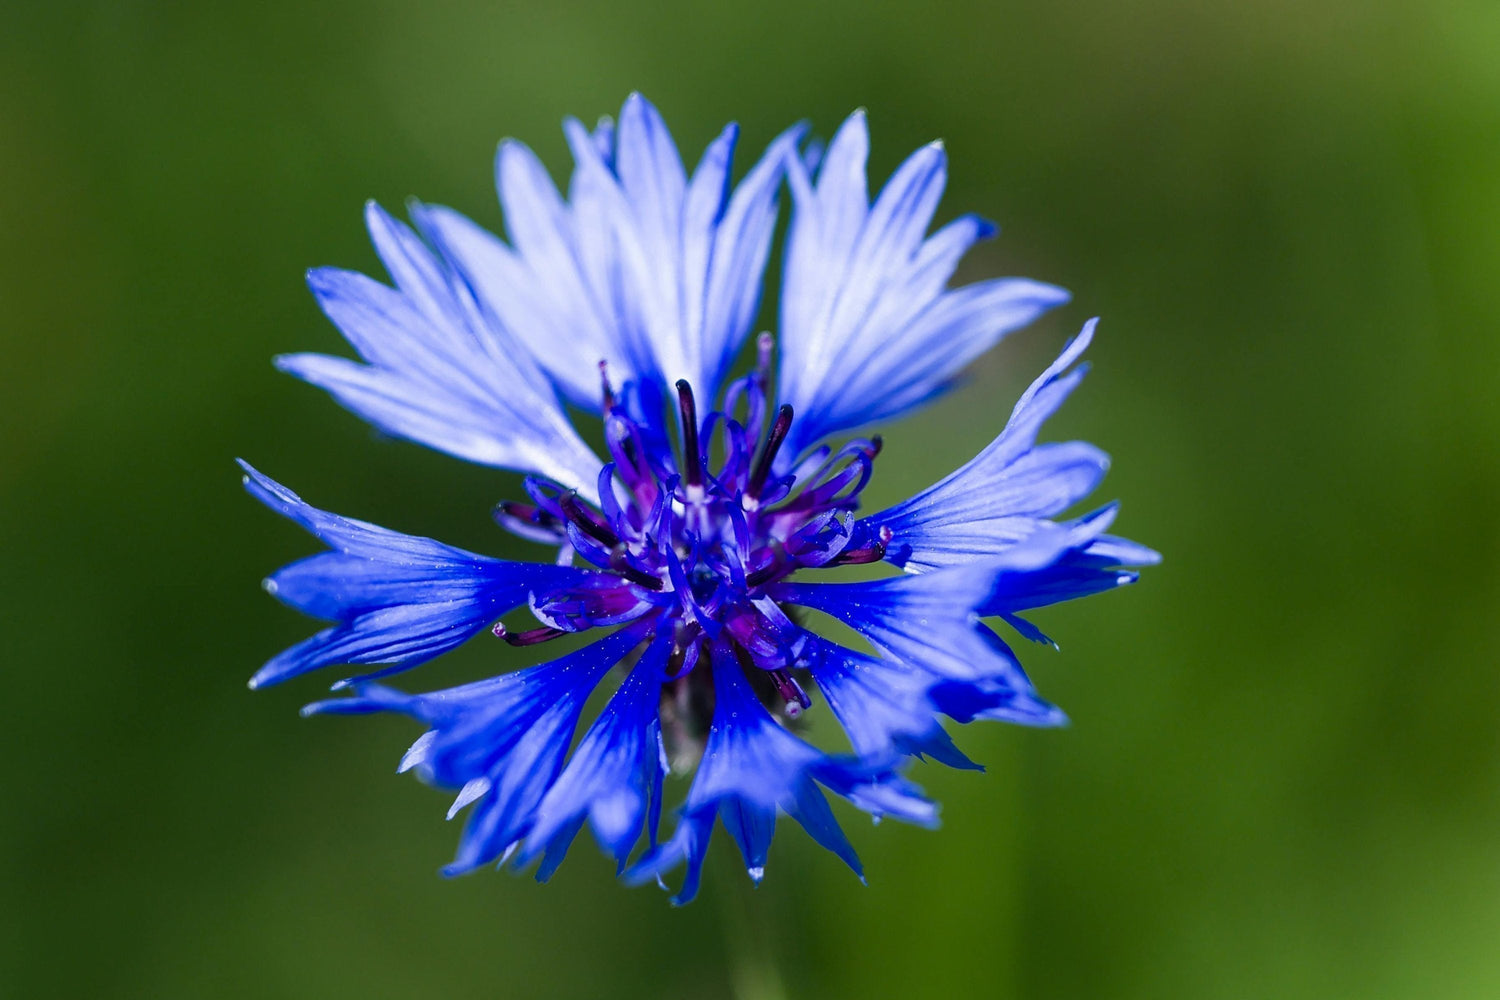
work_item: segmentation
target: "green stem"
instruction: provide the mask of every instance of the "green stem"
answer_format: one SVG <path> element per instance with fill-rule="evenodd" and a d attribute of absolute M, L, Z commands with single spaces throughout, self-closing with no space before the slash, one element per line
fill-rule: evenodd
<path fill-rule="evenodd" d="M 714 845 L 729 848 L 711 852 L 719 860 L 711 862 L 714 866 L 711 890 L 719 900 L 730 968 L 731 991 L 735 1000 L 786 1000 L 787 994 L 780 971 L 776 935 L 779 923 L 774 914 L 773 900 L 769 893 L 757 889 L 747 876 L 732 845 Z"/>

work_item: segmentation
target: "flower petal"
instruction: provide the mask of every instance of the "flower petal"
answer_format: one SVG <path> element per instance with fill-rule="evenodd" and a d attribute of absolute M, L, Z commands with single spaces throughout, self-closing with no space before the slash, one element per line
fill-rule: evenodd
<path fill-rule="evenodd" d="M 281 601 L 306 614 L 340 623 L 273 657 L 251 680 L 251 687 L 264 687 L 331 664 L 395 664 L 408 669 L 459 645 L 502 614 L 526 602 L 530 592 L 575 583 L 590 574 L 568 567 L 491 559 L 426 538 L 410 536 L 311 507 L 287 489 L 242 462 L 247 490 L 270 508 L 301 525 L 331 549 L 286 566 L 267 579 L 266 588 Z"/>
<path fill-rule="evenodd" d="M 702 400 L 715 400 L 728 367 L 753 324 L 776 215 L 776 191 L 804 129 L 797 125 L 777 137 L 732 193 L 728 183 L 729 163 L 738 134 L 737 126 L 729 125 L 709 147 L 690 179 L 684 172 L 667 128 L 654 106 L 635 93 L 621 111 L 613 171 L 587 130 L 574 120 L 564 126 L 576 163 L 572 199 L 581 216 L 585 209 L 597 230 L 580 250 L 590 274 L 617 311 L 621 342 L 636 374 L 667 386 L 686 378 Z"/>
<path fill-rule="evenodd" d="M 1064 725 L 1069 721 L 1061 710 L 1040 698 L 1029 685 L 1017 687 L 1000 680 L 962 681 L 943 681 L 930 690 L 930 696 L 938 709 L 963 725 L 976 720 L 999 721 L 1038 727 L 1052 727 Z"/>
<path fill-rule="evenodd" d="M 993 226 L 974 216 L 965 216 L 923 240 L 946 182 L 946 155 L 939 142 L 921 148 L 901 165 L 871 207 L 867 202 L 865 170 L 869 139 L 862 111 L 847 118 L 823 158 L 815 185 L 804 162 L 790 160 L 787 173 L 796 206 L 788 242 L 781 311 L 780 398 L 798 414 L 784 453 L 784 466 L 829 433 L 900 415 L 946 390 L 961 369 L 1006 334 L 1068 300 L 1066 291 L 1019 278 L 991 281 L 944 291 L 960 256 L 975 242 L 994 234 Z"/>
<path fill-rule="evenodd" d="M 465 872 L 507 854 L 537 823 L 538 809 L 560 771 L 584 704 L 604 673 L 646 638 L 650 623 L 637 623 L 551 662 L 460 687 L 411 696 L 373 683 L 355 685 L 356 696 L 309 705 L 303 714 L 353 714 L 387 710 L 408 715 L 431 727 L 403 762 L 403 768 L 414 765 L 425 782 L 463 790 L 457 808 L 470 798 L 476 802 L 454 862 L 444 870 L 450 875 Z"/>
<path fill-rule="evenodd" d="M 588 268 L 587 246 L 601 241 L 597 236 L 602 220 L 591 219 L 576 192 L 572 206 L 562 200 L 538 157 L 523 143 L 510 139 L 500 144 L 496 160 L 496 182 L 512 247 L 453 210 L 429 205 L 416 211 L 417 224 L 472 287 L 479 303 L 523 345 L 571 403 L 596 412 L 600 407 L 600 390 L 597 363 L 607 361 L 613 378 L 626 382 L 634 376 L 633 361 L 623 343 L 609 290 Z"/>
<path fill-rule="evenodd" d="M 523 144 L 507 139 L 497 156 L 497 180 L 511 247 L 449 208 L 419 207 L 414 211 L 420 227 L 469 283 L 483 309 L 526 348 L 569 401 L 594 413 L 601 407 L 596 363 L 604 361 L 617 385 L 646 377 L 668 386 L 685 377 L 704 400 L 714 400 L 730 363 L 754 321 L 776 216 L 776 191 L 803 130 L 796 126 L 777 138 L 737 187 L 730 188 L 729 169 L 739 130 L 730 124 L 708 148 L 691 177 L 687 176 L 665 123 L 651 103 L 634 93 L 622 108 L 619 125 L 590 130 L 575 120 L 564 123 L 575 164 L 567 203 L 561 198 L 537 157 Z"/>
<path fill-rule="evenodd" d="M 538 809 L 536 822 L 515 862 L 521 866 L 541 854 L 565 851 L 586 819 L 600 844 L 621 869 L 640 835 L 644 820 L 653 808 L 659 809 L 661 780 L 666 770 L 658 714 L 664 666 L 671 649 L 671 632 L 663 632 L 637 663 L 583 739 Z"/>
<path fill-rule="evenodd" d="M 890 759 L 904 755 L 927 756 L 956 768 L 983 770 L 960 751 L 936 719 L 936 710 L 926 693 L 939 678 L 925 671 L 860 654 L 814 635 L 804 648 L 805 664 L 858 755 L 868 759 Z"/>
<path fill-rule="evenodd" d="M 1160 554 L 1136 543 L 1107 535 L 1100 535 L 1086 546 L 1066 553 L 1053 565 L 1027 575 L 998 581 L 979 611 L 986 615 L 1013 615 L 1018 612 L 1091 595 L 1136 582 L 1139 574 L 1123 567 L 1151 565 L 1160 562 Z"/>
<path fill-rule="evenodd" d="M 329 268 L 310 271 L 309 284 L 321 306 L 367 363 L 316 354 L 285 355 L 277 359 L 278 367 L 330 392 L 343 405 L 385 431 L 472 461 L 547 476 L 592 497 L 601 463 L 574 431 L 557 398 L 528 355 L 479 306 L 466 284 L 430 251 L 412 231 L 371 202 L 366 213 L 372 241 L 396 284 L 394 289 L 352 272 Z"/>
<path fill-rule="evenodd" d="M 979 610 L 1001 582 L 1048 567 L 1065 552 L 1079 545 L 1074 532 L 1062 530 L 1037 534 L 1024 545 L 1014 546 L 1003 558 L 923 574 L 848 583 L 783 582 L 770 589 L 772 598 L 826 613 L 858 631 L 882 652 L 900 662 L 945 678 L 965 680 L 998 677 L 1025 684 L 1025 677 L 1013 655 L 979 621 Z"/>
<path fill-rule="evenodd" d="M 829 811 L 819 785 L 846 798 L 862 809 L 930 826 L 935 819 L 935 808 L 885 763 L 827 756 L 780 726 L 763 707 L 744 676 L 742 662 L 720 644 L 713 649 L 715 700 L 714 714 L 702 760 L 672 836 L 633 865 L 624 876 L 634 884 L 657 877 L 684 861 L 689 873 L 673 902 L 689 902 L 695 890 L 714 817 L 718 816 L 740 848 L 752 880 L 760 880 L 778 812 L 784 812 L 796 819 L 815 840 L 844 859 L 859 874 L 859 863 Z"/>
<path fill-rule="evenodd" d="M 853 530 L 858 545 L 889 531 L 886 559 L 914 574 L 999 557 L 1022 543 L 1040 542 L 1044 551 L 1061 532 L 1076 532 L 1079 543 L 1045 572 L 1007 577 L 981 610 L 982 614 L 1006 614 L 1131 583 L 1136 574 L 1120 572 L 1120 567 L 1144 565 L 1160 561 L 1156 552 L 1126 540 L 1097 535 L 1098 517 L 1112 517 L 1112 508 L 1062 527 L 1050 520 L 1091 493 L 1108 467 L 1107 455 L 1085 442 L 1036 445 L 1041 425 L 1059 408 L 1083 378 L 1085 367 L 1071 368 L 1090 344 L 1098 320 L 1091 320 L 1021 397 L 1002 433 L 969 463 L 907 501 L 857 522 Z"/>

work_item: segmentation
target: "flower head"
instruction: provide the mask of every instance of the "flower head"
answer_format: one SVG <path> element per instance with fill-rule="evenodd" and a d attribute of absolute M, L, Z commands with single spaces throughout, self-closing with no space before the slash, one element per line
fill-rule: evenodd
<path fill-rule="evenodd" d="M 946 154 L 938 144 L 914 152 L 871 203 L 865 191 L 866 125 L 859 112 L 845 122 L 815 168 L 796 127 L 777 138 L 736 186 L 728 183 L 737 130 L 728 126 L 688 175 L 660 115 L 639 95 L 627 99 L 617 125 L 565 123 L 576 164 L 566 201 L 525 146 L 502 143 L 496 165 L 508 243 L 444 207 L 413 206 L 414 231 L 372 204 L 366 223 L 393 285 L 335 268 L 310 273 L 312 292 L 361 359 L 296 354 L 277 361 L 383 430 L 477 462 L 525 473 L 524 495 L 494 508 L 499 526 L 549 549 L 543 562 L 500 560 L 321 511 L 246 465 L 247 489 L 328 547 L 273 574 L 266 588 L 286 604 L 333 624 L 271 659 L 251 681 L 259 687 L 338 663 L 375 667 L 334 685 L 348 694 L 308 706 L 307 714 L 402 713 L 426 727 L 400 765 L 457 794 L 451 814 L 470 810 L 452 873 L 507 859 L 549 878 L 585 825 L 629 882 L 654 879 L 687 865 L 677 901 L 692 898 L 714 822 L 724 825 L 758 882 L 780 813 L 860 871 L 825 797 L 831 792 L 870 814 L 932 825 L 936 809 L 902 773 L 913 756 L 972 769 L 939 720 L 999 719 L 1044 727 L 1062 722 L 986 618 L 1043 641 L 1022 611 L 1127 584 L 1156 553 L 1107 533 L 1115 508 L 1064 518 L 1102 479 L 1107 458 L 1087 443 L 1037 444 L 1038 429 L 1079 383 L 1092 321 L 1024 395 L 998 437 L 974 460 L 902 504 L 861 518 L 861 498 L 882 450 L 879 437 L 839 437 L 908 412 L 947 390 L 964 366 L 1000 338 L 1068 297 L 1058 288 L 1019 278 L 948 287 L 959 257 L 994 227 L 969 215 L 927 235 L 945 180 Z M 488 632 L 518 647 L 588 631 L 593 641 L 537 666 L 446 690 L 410 695 L 377 682 Z M 746 373 L 732 371 L 755 321 L 783 183 L 793 195 L 778 340 L 761 334 Z M 849 738 L 849 753 L 827 754 L 795 732 L 818 694 Z M 882 562 L 905 572 L 852 583 L 817 580 L 822 569 Z M 659 833 L 669 771 L 694 771 L 666 838 Z M 866 651 L 816 633 L 802 609 L 836 618 L 864 638 Z M 601 420 L 605 455 L 595 455 L 569 422 L 569 403 Z M 612 672 L 620 675 L 603 710 L 584 726 L 585 703 Z"/>

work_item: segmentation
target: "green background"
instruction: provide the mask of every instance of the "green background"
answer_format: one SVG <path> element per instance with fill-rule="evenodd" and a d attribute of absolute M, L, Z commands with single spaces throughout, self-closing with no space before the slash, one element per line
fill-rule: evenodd
<path fill-rule="evenodd" d="M 1500 296 L 1500 7 L 1488 2 L 982 3 L 903 7 L 865 2 L 639 5 L 11 3 L 0 9 L 0 644 L 6 747 L 0 762 L 0 995 L 22 997 L 853 997 L 1500 997 L 1500 533 Z M 925 140 L 945 138 L 953 163 L 942 218 L 973 209 L 1001 221 L 1003 236 L 966 259 L 966 278 L 1016 272 L 1066 284 L 1076 302 L 988 355 L 965 390 L 890 432 L 871 500 L 891 502 L 956 466 L 997 431 L 1015 396 L 1088 315 L 1103 314 L 1092 375 L 1048 434 L 1096 440 L 1116 459 L 1103 496 L 1125 499 L 1121 529 L 1167 555 L 1139 586 L 1040 616 L 1063 650 L 1028 649 L 1038 682 L 1074 719 L 1062 732 L 979 726 L 958 735 L 986 776 L 919 767 L 915 777 L 945 804 L 942 831 L 848 822 L 871 876 L 867 889 L 793 828 L 781 831 L 765 886 L 749 895 L 720 843 L 702 899 L 677 911 L 656 890 L 616 887 L 607 862 L 582 840 L 552 886 L 491 872 L 449 882 L 435 876 L 457 841 L 441 795 L 391 771 L 415 729 L 403 719 L 301 721 L 295 709 L 324 690 L 312 677 L 252 696 L 243 682 L 262 661 L 312 628 L 259 591 L 260 576 L 311 549 L 308 539 L 243 496 L 232 458 L 241 454 L 325 507 L 488 551 L 513 552 L 485 516 L 515 479 L 388 440 L 268 364 L 275 351 L 343 348 L 301 284 L 308 265 L 377 266 L 359 221 L 362 201 L 421 195 L 498 225 L 489 166 L 499 137 L 524 137 L 557 172 L 567 167 L 559 119 L 613 112 L 632 88 L 659 104 L 690 159 L 732 117 L 746 126 L 744 155 L 804 116 L 826 137 L 853 107 L 868 107 L 879 177 Z M 483 643 L 407 680 L 432 687 L 516 663 Z"/>

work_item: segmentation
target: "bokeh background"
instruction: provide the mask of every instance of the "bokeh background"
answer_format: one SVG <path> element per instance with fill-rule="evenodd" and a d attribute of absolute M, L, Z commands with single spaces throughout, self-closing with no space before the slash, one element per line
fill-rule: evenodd
<path fill-rule="evenodd" d="M 1500 392 L 1500 6 L 1476 0 L 880 4 L 765 1 L 749 5 L 10 2 L 0 8 L 0 631 L 6 748 L 0 755 L 0 995 L 19 997 L 927 997 L 1456 998 L 1500 996 Z M 960 393 L 889 433 L 872 500 L 889 502 L 956 466 L 996 432 L 1016 395 L 1087 316 L 1103 314 L 1094 372 L 1049 433 L 1095 439 L 1116 458 L 1104 495 L 1125 499 L 1121 528 L 1168 557 L 1140 586 L 1040 616 L 1063 650 L 1029 649 L 1037 681 L 1074 719 L 1063 732 L 976 727 L 959 739 L 990 773 L 915 772 L 945 807 L 941 832 L 850 822 L 869 888 L 791 828 L 778 837 L 766 885 L 747 895 L 722 843 L 699 902 L 675 911 L 655 889 L 624 889 L 584 840 L 550 887 L 496 872 L 445 882 L 434 874 L 457 842 L 441 795 L 391 771 L 415 728 L 402 719 L 302 721 L 295 710 L 324 689 L 315 677 L 252 696 L 243 682 L 263 660 L 311 628 L 259 591 L 260 576 L 311 549 L 308 539 L 243 496 L 232 458 L 242 454 L 322 506 L 493 552 L 513 551 L 485 516 L 515 479 L 376 437 L 319 393 L 272 371 L 275 351 L 343 348 L 301 284 L 308 265 L 377 266 L 359 222 L 362 200 L 423 196 L 499 225 L 489 170 L 498 138 L 524 137 L 559 174 L 567 168 L 560 118 L 611 113 L 633 88 L 660 105 L 690 159 L 730 117 L 746 126 L 742 157 L 802 116 L 826 137 L 853 107 L 868 107 L 878 176 L 923 141 L 944 137 L 954 164 L 942 218 L 974 209 L 1001 221 L 1003 236 L 967 259 L 965 276 L 1022 273 L 1068 285 L 1076 303 L 1001 345 Z M 513 664 L 483 643 L 409 681 L 435 687 Z"/>

